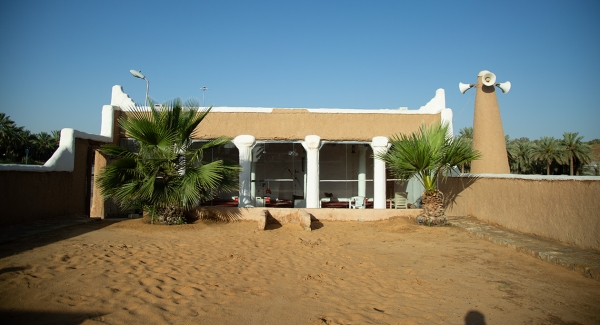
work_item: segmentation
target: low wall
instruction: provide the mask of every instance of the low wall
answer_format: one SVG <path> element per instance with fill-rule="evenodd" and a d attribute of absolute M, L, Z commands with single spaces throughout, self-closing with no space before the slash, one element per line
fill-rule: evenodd
<path fill-rule="evenodd" d="M 88 139 L 75 139 L 74 148 L 73 171 L 47 171 L 39 166 L 20 166 L 21 170 L 0 169 L 0 185 L 1 189 L 0 200 L 0 226 L 11 225 L 29 221 L 65 216 L 80 215 L 89 215 L 89 177 L 86 169 L 90 158 L 90 144 Z M 26 167 L 39 167 L 36 171 L 27 170 Z"/>
<path fill-rule="evenodd" d="M 541 176 L 527 175 L 498 175 L 484 174 L 482 175 L 464 175 L 456 177 L 449 177 L 440 183 L 440 189 L 446 196 L 447 216 L 471 216 L 486 222 L 499 225 L 508 229 L 544 237 L 587 249 L 600 250 L 600 177 Z"/>
<path fill-rule="evenodd" d="M 267 210 L 269 216 L 282 224 L 292 223 L 300 221 L 301 211 L 306 211 L 313 217 L 320 221 L 372 221 L 383 220 L 398 216 L 416 218 L 417 215 L 422 212 L 422 209 L 335 209 L 325 208 L 317 209 L 277 208 L 249 208 L 227 207 L 201 207 L 191 212 L 198 217 L 209 215 L 216 218 L 229 221 L 254 220 L 258 220 L 262 217 L 261 212 Z"/>

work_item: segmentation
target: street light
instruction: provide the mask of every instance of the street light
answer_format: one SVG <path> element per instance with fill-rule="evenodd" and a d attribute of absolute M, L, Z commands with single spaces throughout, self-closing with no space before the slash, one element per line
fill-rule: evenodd
<path fill-rule="evenodd" d="M 205 87 L 207 86 L 202 86 L 204 87 L 200 88 L 203 92 L 203 99 L 202 106 L 205 107 L 204 103 L 205 95 L 205 91 L 209 89 L 210 88 Z"/>
<path fill-rule="evenodd" d="M 146 91 L 146 95 L 145 106 L 147 107 L 148 94 L 149 86 L 149 81 L 141 72 L 141 70 L 130 70 L 130 72 L 134 77 L 146 80 L 147 84 Z"/>

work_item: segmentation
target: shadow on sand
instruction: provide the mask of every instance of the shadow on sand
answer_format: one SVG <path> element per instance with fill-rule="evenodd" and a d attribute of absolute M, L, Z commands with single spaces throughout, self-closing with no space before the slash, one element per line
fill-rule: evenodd
<path fill-rule="evenodd" d="M 475 310 L 471 310 L 465 315 L 464 322 L 465 320 L 465 325 L 486 325 L 485 318 L 485 316 L 480 312 Z"/>
<path fill-rule="evenodd" d="M 25 310 L 19 311 L 10 310 L 12 311 L 0 310 L 0 318 L 5 325 L 14 324 L 22 325 L 25 324 L 62 324 L 71 325 L 80 324 L 89 319 L 95 320 L 106 314 L 98 312 L 87 312 L 83 313 L 69 312 L 56 312 L 34 311 Z"/>
<path fill-rule="evenodd" d="M 273 230 L 281 228 L 282 226 L 281 222 L 274 218 L 271 213 L 267 210 L 265 210 L 266 218 L 265 230 Z"/>
<path fill-rule="evenodd" d="M 232 207 L 222 207 L 220 208 L 209 208 L 211 209 L 201 208 L 190 211 L 185 215 L 189 223 L 199 220 L 217 222 L 224 222 L 224 223 L 240 221 L 242 217 L 242 208 Z"/>
<path fill-rule="evenodd" d="M 106 220 L 101 220 L 93 220 L 86 223 L 71 225 L 62 228 L 36 232 L 37 233 L 30 233 L 25 225 L 13 230 L 16 231 L 23 232 L 23 236 L 19 236 L 18 239 L 7 241 L 0 244 L 0 258 L 21 253 L 21 252 L 29 250 L 85 234 L 86 233 L 98 230 L 118 222 L 123 221 L 118 219 Z"/>
<path fill-rule="evenodd" d="M 311 222 L 311 230 L 316 230 L 320 229 L 324 227 L 324 224 L 318 219 L 314 216 L 315 215 L 310 214 Z"/>

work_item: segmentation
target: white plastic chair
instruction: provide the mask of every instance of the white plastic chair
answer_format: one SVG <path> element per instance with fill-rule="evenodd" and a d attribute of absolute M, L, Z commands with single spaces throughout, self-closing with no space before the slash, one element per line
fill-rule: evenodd
<path fill-rule="evenodd" d="M 407 209 L 407 192 L 395 192 L 394 205 L 395 209 L 404 208 L 402 209 Z"/>
<path fill-rule="evenodd" d="M 366 205 L 366 197 L 360 196 L 355 196 L 351 198 L 350 204 L 350 208 L 353 209 L 365 209 Z"/>

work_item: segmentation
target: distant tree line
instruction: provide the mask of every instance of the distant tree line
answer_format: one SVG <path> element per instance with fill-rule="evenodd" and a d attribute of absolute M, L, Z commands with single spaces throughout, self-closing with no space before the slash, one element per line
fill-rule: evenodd
<path fill-rule="evenodd" d="M 21 126 L 17 126 L 5 113 L 0 113 L 0 163 L 14 163 L 43 164 L 49 159 L 59 146 L 60 134 L 60 130 L 51 131 L 50 133 L 42 132 L 35 134 Z"/>
<path fill-rule="evenodd" d="M 506 134 L 506 139 L 507 155 L 511 173 L 518 174 L 535 174 L 558 175 L 562 174 L 573 175 L 599 175 L 598 166 L 589 165 L 593 159 L 593 154 L 592 147 L 600 144 L 600 139 L 595 139 L 588 142 L 583 141 L 584 136 L 579 136 L 578 132 L 565 132 L 562 139 L 544 136 L 537 140 L 532 141 L 528 138 L 524 137 L 516 139 L 512 139 Z M 459 135 L 456 137 L 464 138 L 472 144 L 473 134 L 473 127 L 465 127 L 459 131 Z M 461 166 L 463 172 L 469 172 L 470 166 L 468 165 Z"/>

